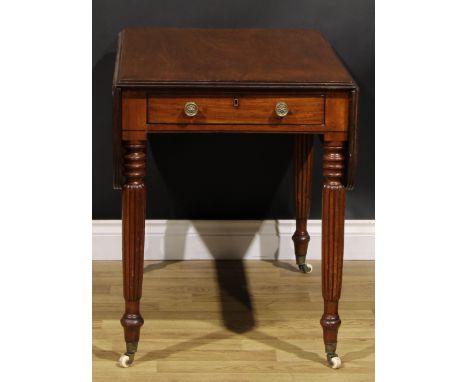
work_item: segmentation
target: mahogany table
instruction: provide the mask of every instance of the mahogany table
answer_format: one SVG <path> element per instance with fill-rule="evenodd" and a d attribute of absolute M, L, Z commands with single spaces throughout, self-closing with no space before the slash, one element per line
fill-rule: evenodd
<path fill-rule="evenodd" d="M 322 291 L 324 302 L 324 311 L 321 321 L 328 364 L 337 369 L 342 363 L 336 352 L 338 329 L 341 323 L 338 313 L 338 303 L 341 291 L 344 235 L 345 191 L 353 186 L 357 149 L 356 140 L 358 87 L 320 32 L 309 29 L 213 29 L 130 28 L 120 32 L 113 84 L 113 118 L 114 188 L 122 189 L 123 268 L 125 311 L 121 319 L 124 330 L 127 351 L 120 359 L 120 365 L 126 367 L 133 362 L 143 321 L 139 308 L 142 289 L 145 221 L 145 174 L 147 133 L 275 133 L 295 135 L 294 159 L 296 213 L 296 230 L 292 237 L 298 266 L 305 273 L 312 270 L 305 262 L 309 239 L 307 220 L 309 213 L 314 134 L 319 135 L 323 144 L 322 241 Z"/>

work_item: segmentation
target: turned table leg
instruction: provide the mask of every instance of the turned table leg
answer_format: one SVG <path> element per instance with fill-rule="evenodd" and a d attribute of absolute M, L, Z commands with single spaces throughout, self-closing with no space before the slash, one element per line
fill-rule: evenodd
<path fill-rule="evenodd" d="M 324 301 L 324 312 L 320 322 L 323 329 L 323 335 L 328 363 L 334 368 L 340 368 L 341 361 L 336 353 L 338 329 L 341 323 L 338 313 L 338 302 L 341 294 L 344 236 L 345 202 L 345 188 L 343 184 L 343 179 L 345 162 L 344 149 L 344 142 L 330 142 L 324 141 L 323 170 L 324 180 L 322 198 L 322 293 Z"/>
<path fill-rule="evenodd" d="M 309 215 L 310 209 L 311 179 L 313 163 L 313 142 L 314 136 L 309 134 L 301 134 L 295 136 L 294 149 L 294 168 L 296 212 L 296 229 L 292 237 L 294 244 L 296 262 L 300 270 L 305 273 L 312 272 L 312 266 L 305 263 L 308 245 L 310 237 L 307 231 L 307 220 Z"/>
<path fill-rule="evenodd" d="M 146 141 L 124 141 L 123 169 L 126 180 L 122 190 L 122 226 L 123 240 L 122 244 L 123 258 L 123 279 L 124 283 L 123 290 L 125 301 L 125 311 L 121 319 L 121 323 L 124 329 L 127 352 L 119 359 L 120 364 L 125 367 L 132 363 L 138 345 L 140 329 L 144 322 L 139 310 L 139 304 L 142 292 L 143 265 L 144 255 L 145 215 L 145 203 L 146 193 L 144 179 L 145 173 Z"/>

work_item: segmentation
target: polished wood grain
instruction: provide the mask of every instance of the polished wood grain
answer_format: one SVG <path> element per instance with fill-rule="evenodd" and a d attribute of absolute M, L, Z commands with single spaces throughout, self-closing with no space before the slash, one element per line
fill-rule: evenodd
<path fill-rule="evenodd" d="M 147 28 L 127 28 L 120 34 L 121 46 L 118 54 L 120 63 L 115 78 L 116 85 L 122 87 L 150 86 L 155 87 L 183 87 L 226 86 L 240 88 L 277 87 L 311 88 L 327 86 L 335 88 L 355 88 L 355 83 L 331 47 L 318 30 L 308 29 L 247 29 Z"/>
<path fill-rule="evenodd" d="M 315 271 L 306 275 L 298 273 L 293 261 L 274 262 L 270 261 L 171 261 L 145 262 L 143 293 L 141 308 L 145 318 L 138 354 L 134 365 L 126 370 L 118 367 L 116 362 L 122 350 L 121 328 L 117 317 L 123 306 L 121 296 L 122 284 L 120 261 L 94 261 L 93 267 L 93 382 L 137 381 L 142 382 L 305 382 L 315 381 L 330 382 L 374 382 L 374 263 L 365 261 L 344 262 L 345 277 L 339 311 L 344 319 L 339 334 L 346 340 L 340 342 L 340 354 L 344 363 L 340 370 L 328 369 L 324 356 L 320 325 L 312 324 L 319 321 L 322 311 L 320 261 L 311 261 Z M 252 322 L 248 330 L 234 332 L 235 328 L 246 322 Z"/>
<path fill-rule="evenodd" d="M 121 96 L 121 89 L 113 86 L 112 91 L 112 153 L 113 159 L 113 189 L 120 189 L 123 183 L 122 164 L 122 143 L 121 145 L 122 137 L 122 128 L 121 119 L 122 115 L 121 104 L 122 99 Z M 116 60 L 116 65 L 118 64 L 118 60 Z"/>
<path fill-rule="evenodd" d="M 325 92 L 321 95 L 296 97 L 284 95 L 253 94 L 242 97 L 230 96 L 183 96 L 177 97 L 149 96 L 148 101 L 148 120 L 147 131 L 160 133 L 201 132 L 266 133 L 316 133 L 320 134 L 340 132 L 347 134 L 348 126 L 349 103 L 348 92 Z M 285 101 L 290 107 L 290 113 L 281 119 L 275 115 L 275 104 L 280 101 Z M 196 102 L 199 107 L 199 113 L 193 117 L 186 116 L 184 112 L 185 102 Z M 234 99 L 239 101 L 239 107 L 234 106 Z"/>
<path fill-rule="evenodd" d="M 325 125 L 272 124 L 189 124 L 149 124 L 147 131 L 153 133 L 253 133 L 284 134 L 311 133 L 311 132 L 324 134 L 327 130 Z"/>
<path fill-rule="evenodd" d="M 123 280 L 123 291 L 125 302 L 125 311 L 121 319 L 121 323 L 124 328 L 124 335 L 127 347 L 131 344 L 138 345 L 140 329 L 144 322 L 139 310 L 139 306 L 142 290 L 145 225 L 145 202 L 146 194 L 144 178 L 145 174 L 146 150 L 146 141 L 124 141 L 124 175 L 126 179 L 122 192 L 122 216 Z"/>
<path fill-rule="evenodd" d="M 358 157 L 358 109 L 359 89 L 355 88 L 349 92 L 349 122 L 347 134 L 346 141 L 347 139 L 347 148 L 346 153 L 347 157 L 346 176 L 346 186 L 347 190 L 352 190 L 354 187 L 354 183 Z M 336 140 L 334 137 L 329 140 Z"/>
<path fill-rule="evenodd" d="M 306 258 L 308 245 L 310 237 L 307 231 L 307 220 L 309 215 L 311 204 L 311 181 L 313 165 L 313 145 L 314 135 L 299 134 L 295 136 L 294 147 L 294 168 L 295 190 L 296 224 L 296 229 L 292 237 L 294 244 L 295 253 L 297 264 L 304 264 Z"/>
<path fill-rule="evenodd" d="M 124 132 L 129 130 L 134 131 L 147 131 L 147 99 L 146 92 L 142 91 L 131 91 L 127 90 L 123 91 L 122 102 L 122 129 Z"/>
<path fill-rule="evenodd" d="M 357 150 L 357 86 L 330 46 L 318 31 L 307 29 L 185 29 L 163 28 L 128 28 L 120 34 L 113 83 L 113 112 L 114 187 L 118 188 L 125 177 L 122 198 L 124 293 L 126 308 L 122 318 L 127 346 L 127 355 L 135 352 L 143 319 L 139 311 L 142 283 L 142 269 L 144 248 L 146 139 L 148 133 L 296 133 L 294 155 L 297 224 L 293 238 L 297 263 L 302 266 L 305 260 L 309 238 L 307 231 L 307 218 L 310 208 L 310 186 L 312 167 L 313 134 L 318 134 L 324 143 L 322 214 L 322 259 L 324 311 L 321 321 L 327 356 L 335 354 L 339 324 L 338 303 L 341 291 L 344 230 L 345 187 L 351 188 L 354 182 Z M 286 101 L 291 112 L 283 118 L 276 117 L 274 110 L 278 101 Z M 200 114 L 188 118 L 183 111 L 186 102 L 197 102 Z M 240 326 L 253 324 L 249 320 Z"/>
<path fill-rule="evenodd" d="M 148 123 L 193 124 L 293 124 L 318 125 L 324 124 L 325 96 L 319 96 L 303 97 L 291 96 L 252 95 L 248 96 L 221 97 L 217 96 L 206 97 L 195 96 L 173 97 L 150 97 L 148 101 Z M 289 109 L 289 114 L 281 118 L 275 114 L 275 107 L 278 102 L 286 102 Z M 186 116 L 184 112 L 184 107 L 187 102 L 195 102 L 198 107 L 198 114 L 192 117 Z"/>
<path fill-rule="evenodd" d="M 337 335 L 341 322 L 338 312 L 338 302 L 341 294 L 344 238 L 345 204 L 345 196 L 346 190 L 343 184 L 343 177 L 345 168 L 344 141 L 328 141 L 324 140 L 323 170 L 324 181 L 322 193 L 322 292 L 324 300 L 324 312 L 320 321 L 323 329 L 323 337 L 327 354 L 334 355 L 337 345 Z"/>
<path fill-rule="evenodd" d="M 127 28 L 119 34 L 113 82 L 114 109 L 118 110 L 125 92 L 140 89 L 141 103 L 146 95 L 164 92 L 185 97 L 198 91 L 219 98 L 220 93 L 235 92 L 245 95 L 271 95 L 282 93 L 298 96 L 327 95 L 325 124 L 309 125 L 299 124 L 292 126 L 286 124 L 286 120 L 280 124 L 272 123 L 270 129 L 265 125 L 252 125 L 239 123 L 234 127 L 224 124 L 213 124 L 203 128 L 186 123 L 174 124 L 130 124 L 129 128 L 161 133 L 199 132 L 270 133 L 299 133 L 310 132 L 325 134 L 334 129 L 348 132 L 347 157 L 347 167 L 345 183 L 349 190 L 353 187 L 356 170 L 357 146 L 357 122 L 358 86 L 339 59 L 330 45 L 319 31 L 310 29 L 237 29 Z M 116 110 L 113 129 L 114 173 L 114 188 L 119 189 L 122 182 L 118 139 L 122 123 Z M 332 92 L 341 93 L 339 102 L 334 102 Z"/>
<path fill-rule="evenodd" d="M 343 132 L 348 130 L 349 124 L 348 120 L 349 114 L 349 93 L 335 93 L 327 94 L 326 99 L 326 103 L 325 107 L 326 113 L 325 119 L 326 131 L 341 131 Z"/>

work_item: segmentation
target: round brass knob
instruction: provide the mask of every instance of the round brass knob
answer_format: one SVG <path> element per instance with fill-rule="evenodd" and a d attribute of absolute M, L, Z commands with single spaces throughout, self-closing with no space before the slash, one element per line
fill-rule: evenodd
<path fill-rule="evenodd" d="M 287 115 L 288 113 L 289 112 L 287 103 L 281 101 L 276 104 L 275 111 L 277 116 L 279 117 L 283 117 Z"/>
<path fill-rule="evenodd" d="M 185 104 L 184 111 L 187 117 L 192 117 L 198 114 L 198 107 L 196 103 L 194 102 L 188 102 Z"/>

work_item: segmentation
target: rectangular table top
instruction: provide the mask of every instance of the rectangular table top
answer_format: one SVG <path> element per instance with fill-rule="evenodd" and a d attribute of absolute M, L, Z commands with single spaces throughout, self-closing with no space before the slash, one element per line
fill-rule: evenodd
<path fill-rule="evenodd" d="M 265 88 L 355 88 L 356 84 L 324 37 L 317 30 L 309 29 L 192 29 L 170 28 L 128 28 L 120 33 L 114 82 L 115 87 L 190 87 Z"/>

